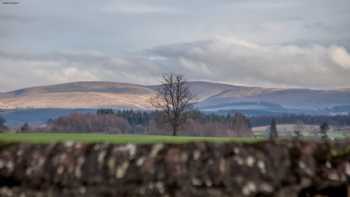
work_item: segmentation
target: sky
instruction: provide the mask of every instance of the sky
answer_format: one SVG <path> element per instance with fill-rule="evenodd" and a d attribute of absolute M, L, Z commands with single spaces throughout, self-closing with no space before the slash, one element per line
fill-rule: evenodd
<path fill-rule="evenodd" d="M 126 82 L 142 84 L 157 84 L 162 74 L 172 72 L 182 74 L 189 80 L 201 80 L 253 86 L 313 88 L 321 89 L 350 88 L 350 0 L 162 0 L 37 0 L 0 0 L 0 93 L 25 87 L 79 81 L 105 81 Z M 9 4 L 4 2 L 17 2 L 19 4 Z"/>

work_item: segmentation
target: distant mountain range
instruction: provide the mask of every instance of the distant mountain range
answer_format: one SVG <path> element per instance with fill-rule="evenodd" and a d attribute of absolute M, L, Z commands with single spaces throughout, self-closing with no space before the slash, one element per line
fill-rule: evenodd
<path fill-rule="evenodd" d="M 239 86 L 218 83 L 194 81 L 189 83 L 190 88 L 196 99 L 196 108 L 206 111 L 242 111 L 258 113 L 291 112 L 301 113 L 322 111 L 330 113 L 334 107 L 336 112 L 340 112 L 349 110 L 350 102 L 350 89 L 324 90 L 302 89 L 270 88 Z M 147 86 L 134 84 L 107 82 L 76 82 L 56 85 L 27 88 L 4 93 L 0 93 L 0 109 L 46 109 L 50 108 L 71 109 L 86 109 L 107 108 L 148 110 L 153 108 L 149 100 L 154 96 L 157 86 Z"/>

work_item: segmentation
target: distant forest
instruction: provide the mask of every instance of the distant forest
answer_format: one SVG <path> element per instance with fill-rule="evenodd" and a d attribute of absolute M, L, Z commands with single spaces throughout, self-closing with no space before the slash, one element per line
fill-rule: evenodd
<path fill-rule="evenodd" d="M 253 127 L 270 125 L 272 118 L 276 120 L 278 124 L 293 124 L 297 123 L 301 121 L 305 124 L 320 125 L 325 122 L 331 125 L 336 126 L 350 126 L 350 115 L 336 115 L 332 116 L 324 115 L 317 115 L 283 114 L 277 114 L 279 115 L 257 116 L 249 116 L 250 124 Z M 159 116 L 161 113 L 156 111 L 150 112 L 135 111 L 131 110 L 119 111 L 114 111 L 110 109 L 101 109 L 97 110 L 97 114 L 110 113 L 126 119 L 130 125 L 146 125 L 151 120 Z M 205 113 L 198 111 L 193 111 L 188 113 L 189 118 L 197 120 L 201 122 L 219 122 L 223 123 L 231 121 L 235 114 L 235 113 L 224 115 L 217 114 L 213 113 Z"/>
<path fill-rule="evenodd" d="M 50 119 L 45 126 L 38 127 L 27 123 L 16 129 L 21 132 L 37 131 L 72 132 L 98 132 L 122 134 L 166 134 L 171 130 L 164 120 L 164 115 L 159 111 L 145 111 L 123 110 L 121 111 L 109 109 L 100 109 L 94 112 L 84 113 L 74 113 L 54 119 Z M 331 126 L 335 126 L 339 127 L 346 126 L 350 126 L 350 115 L 338 115 L 334 116 L 318 115 L 300 115 L 286 114 L 266 116 L 245 116 L 241 114 L 234 113 L 223 115 L 212 113 L 206 113 L 198 111 L 190 111 L 186 113 L 187 120 L 181 129 L 181 135 L 204 136 L 247 136 L 252 134 L 251 128 L 253 127 L 270 125 L 273 119 L 279 124 L 297 124 L 301 122 L 304 124 L 319 125 L 327 123 Z M 5 130 L 4 122 L 7 121 L 0 117 L 0 130 Z"/>

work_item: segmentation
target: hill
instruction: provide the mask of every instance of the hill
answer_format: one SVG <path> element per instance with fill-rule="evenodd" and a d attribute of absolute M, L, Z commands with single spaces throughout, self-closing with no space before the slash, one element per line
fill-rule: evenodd
<path fill-rule="evenodd" d="M 150 99 L 154 96 L 157 86 L 147 86 L 135 84 L 107 82 L 75 82 L 55 85 L 27 88 L 13 91 L 0 94 L 0 108 L 7 109 L 23 109 L 28 108 L 41 109 L 45 108 L 84 109 L 106 108 L 147 110 L 152 109 Z M 307 111 L 327 109 L 331 109 L 336 106 L 350 105 L 350 89 L 326 90 L 300 89 L 286 89 L 255 87 L 240 86 L 218 83 L 198 81 L 189 82 L 190 88 L 196 99 L 196 106 L 200 109 L 212 111 L 225 110 L 261 110 L 275 112 L 280 112 L 301 110 Z"/>
<path fill-rule="evenodd" d="M 76 82 L 74 83 L 70 83 L 48 86 L 36 87 L 17 90 L 0 95 L 0 107 L 8 109 L 23 108 L 98 108 L 102 107 L 121 108 L 148 109 L 152 107 L 149 103 L 150 97 L 154 94 L 154 90 L 143 86 L 123 83 L 101 82 Z"/>

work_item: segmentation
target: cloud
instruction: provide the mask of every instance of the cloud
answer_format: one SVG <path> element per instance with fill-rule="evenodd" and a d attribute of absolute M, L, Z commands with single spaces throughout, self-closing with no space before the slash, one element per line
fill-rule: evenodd
<path fill-rule="evenodd" d="M 264 0 L 152 0 L 113 0 L 97 1 L 75 0 L 45 1 L 27 0 L 16 6 L 0 6 L 0 92 L 27 86 L 49 84 L 75 80 L 101 80 L 131 82 L 144 84 L 157 83 L 160 74 L 166 72 L 181 72 L 187 75 L 189 79 L 221 81 L 251 85 L 329 88 L 348 86 L 350 39 L 350 0 L 331 1 L 327 0 Z"/>
<path fill-rule="evenodd" d="M 64 0 L 57 1 L 53 0 L 40 1 L 34 0 L 27 0 L 16 6 L 0 6 L 0 48 L 4 50 L 13 49 L 27 49 L 35 52 L 73 50 L 96 50 L 111 54 L 121 52 L 139 50 L 167 44 L 209 39 L 218 35 L 233 34 L 243 39 L 259 43 L 270 44 L 293 43 L 306 44 L 315 43 L 327 46 L 333 44 L 344 46 L 348 51 L 350 47 L 350 38 L 348 33 L 350 25 L 350 0 L 337 0 L 337 4 L 327 0 L 287 0 L 283 1 L 277 0 L 189 0 L 107 0 L 103 1 L 79 0 L 72 1 Z"/>
<path fill-rule="evenodd" d="M 64 69 L 57 73 L 55 73 L 51 76 L 53 81 L 61 82 L 74 81 L 94 81 L 98 80 L 98 77 L 88 71 L 81 70 L 77 68 L 73 67 L 67 67 L 69 68 L 64 68 Z"/>
<path fill-rule="evenodd" d="M 123 82 L 146 83 L 156 83 L 155 78 L 161 74 L 161 69 L 148 60 L 144 57 L 132 56 L 128 56 L 112 57 L 102 53 L 96 52 L 62 52 L 35 54 L 25 51 L 14 51 L 6 52 L 0 51 L 0 63 L 1 67 L 0 78 L 0 91 L 6 91 L 31 86 L 51 84 L 76 81 L 114 81 Z"/>
<path fill-rule="evenodd" d="M 327 47 L 318 45 L 310 46 L 284 45 L 265 45 L 238 39 L 234 37 L 218 37 L 216 39 L 179 45 L 174 45 L 159 47 L 152 50 L 153 55 L 157 54 L 168 61 L 160 63 L 163 64 L 176 65 L 176 70 L 182 70 L 193 78 L 251 85 L 259 85 L 279 87 L 300 87 L 323 88 L 348 87 L 350 83 L 350 67 L 347 66 L 349 62 L 349 56 L 345 48 L 339 47 Z"/>
<path fill-rule="evenodd" d="M 331 57 L 337 64 L 341 66 L 345 69 L 350 69 L 350 56 L 348 52 L 347 52 L 345 48 L 341 47 L 332 47 L 330 53 Z"/>
<path fill-rule="evenodd" d="M 275 45 L 261 44 L 240 39 L 236 37 L 229 37 L 221 36 L 214 39 L 156 47 L 144 51 L 115 56 L 93 51 L 77 51 L 36 54 L 25 52 L 0 52 L 0 64 L 2 68 L 0 75 L 1 90 L 8 90 L 28 86 L 49 84 L 76 81 L 93 81 L 91 80 L 125 82 L 145 84 L 157 84 L 160 74 L 168 72 L 176 72 L 184 74 L 189 80 L 202 80 L 219 81 L 228 83 L 261 86 L 280 87 L 295 87 L 326 88 L 349 87 L 350 79 L 349 55 L 345 48 L 338 46 L 329 47 L 318 45 L 308 46 L 286 45 Z"/>
<path fill-rule="evenodd" d="M 113 2 L 100 9 L 104 12 L 118 14 L 138 15 L 141 14 L 174 14 L 178 11 L 170 7 L 162 5 L 153 5 L 148 2 Z"/>

